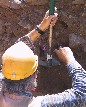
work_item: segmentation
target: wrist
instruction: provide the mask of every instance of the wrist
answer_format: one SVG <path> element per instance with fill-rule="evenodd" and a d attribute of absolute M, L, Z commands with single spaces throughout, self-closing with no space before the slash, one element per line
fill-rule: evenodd
<path fill-rule="evenodd" d="M 66 65 L 69 65 L 73 63 L 74 64 L 76 60 L 74 59 L 75 60 L 71 60 L 66 63 Z"/>
<path fill-rule="evenodd" d="M 40 25 L 36 25 L 35 28 L 36 32 L 37 30 L 39 34 L 43 35 L 45 32 L 46 31 L 43 31 L 41 26 Z"/>
<path fill-rule="evenodd" d="M 45 26 L 44 25 L 42 21 L 39 25 L 38 25 L 41 30 L 45 32 L 46 30 Z"/>

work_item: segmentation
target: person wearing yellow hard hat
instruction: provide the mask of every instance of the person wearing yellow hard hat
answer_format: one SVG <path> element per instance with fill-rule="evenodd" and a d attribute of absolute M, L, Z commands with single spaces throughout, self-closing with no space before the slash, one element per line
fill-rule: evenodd
<path fill-rule="evenodd" d="M 3 61 L 2 64 L 3 62 L 2 71 L 3 75 L 8 79 L 13 80 L 19 80 L 24 79 L 30 76 L 36 71 L 38 64 L 38 57 L 36 54 L 35 56 L 33 52 L 24 42 L 20 41 L 22 42 L 19 42 L 15 44 L 6 50 L 2 57 Z"/>
<path fill-rule="evenodd" d="M 6 50 L 2 56 L 2 69 L 0 73 L 0 88 L 1 92 L 0 97 L 0 107 L 28 107 L 28 105 L 33 99 L 33 94 L 32 94 L 35 89 L 37 85 L 36 79 L 37 77 L 38 57 L 34 52 L 34 44 L 33 46 L 34 41 L 36 41 L 40 36 L 41 35 L 47 30 L 50 24 L 52 24 L 52 26 L 54 26 L 57 20 L 57 13 L 51 16 L 49 16 L 49 11 L 47 11 L 45 15 L 45 16 L 40 24 L 35 26 L 35 27 L 31 32 L 24 36 L 18 39 L 15 44 L 10 47 Z"/>
<path fill-rule="evenodd" d="M 36 99 L 33 95 L 33 90 L 34 92 L 37 85 L 37 84 L 36 80 L 38 71 L 37 72 L 38 62 L 38 56 L 34 54 L 34 47 L 33 43 L 39 38 L 41 34 L 43 34 L 46 29 L 48 29 L 48 28 L 50 24 L 54 25 L 56 22 L 57 18 L 57 14 L 50 16 L 48 14 L 48 12 L 47 12 L 42 22 L 38 25 L 29 33 L 23 37 L 18 39 L 18 41 L 13 45 L 6 50 L 2 57 L 2 70 L 0 74 L 0 87 L 1 91 L 0 96 L 0 107 L 64 107 L 86 107 L 84 106 L 86 103 L 86 72 L 82 67 L 75 59 L 71 50 L 69 47 L 60 47 L 57 51 L 57 49 L 54 51 L 58 57 L 66 66 L 72 78 L 72 88 L 64 91 L 64 92 L 51 95 L 39 96 L 36 97 Z"/>

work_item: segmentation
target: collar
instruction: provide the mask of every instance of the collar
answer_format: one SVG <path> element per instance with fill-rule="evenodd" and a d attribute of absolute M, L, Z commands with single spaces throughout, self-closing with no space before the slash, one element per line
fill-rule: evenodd
<path fill-rule="evenodd" d="M 18 94 L 22 96 L 33 97 L 33 94 L 30 92 L 21 92 Z"/>

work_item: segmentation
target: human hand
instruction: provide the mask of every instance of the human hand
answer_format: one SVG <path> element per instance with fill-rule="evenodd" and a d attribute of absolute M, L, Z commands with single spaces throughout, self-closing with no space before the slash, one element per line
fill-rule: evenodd
<path fill-rule="evenodd" d="M 57 8 L 55 8 L 55 10 L 54 15 L 50 15 L 49 17 L 49 10 L 46 12 L 45 17 L 44 17 L 42 22 L 41 23 L 40 25 L 39 23 L 39 28 L 43 31 L 47 30 L 50 24 L 53 26 L 54 26 L 57 20 L 57 14 L 58 16 L 57 12 Z"/>
<path fill-rule="evenodd" d="M 69 47 L 67 47 L 61 48 L 63 47 L 59 48 L 59 50 L 55 49 L 55 51 L 54 51 L 60 60 L 61 61 L 66 64 L 70 64 L 68 63 L 73 62 L 75 61 L 74 55 L 73 57 L 73 53 Z"/>
<path fill-rule="evenodd" d="M 41 101 L 43 100 L 43 96 L 38 96 L 35 98 L 33 98 L 33 101 L 27 106 L 30 107 L 41 107 Z"/>

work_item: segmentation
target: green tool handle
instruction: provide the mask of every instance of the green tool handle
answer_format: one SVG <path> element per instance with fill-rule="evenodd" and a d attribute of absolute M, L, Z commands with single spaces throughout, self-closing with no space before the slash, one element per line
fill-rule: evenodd
<path fill-rule="evenodd" d="M 52 45 L 52 35 L 53 31 L 52 33 L 53 29 L 53 27 L 54 26 L 50 25 L 50 29 L 49 40 L 49 50 L 47 56 L 48 54 L 47 59 L 49 67 L 50 66 L 52 66 L 52 53 L 51 49 Z M 54 15 L 54 10 L 55 4 L 54 0 L 50 0 L 50 4 L 49 15 Z"/>
<path fill-rule="evenodd" d="M 49 15 L 54 15 L 54 12 L 55 8 L 54 10 L 55 4 L 55 0 L 50 0 L 50 6 Z"/>

